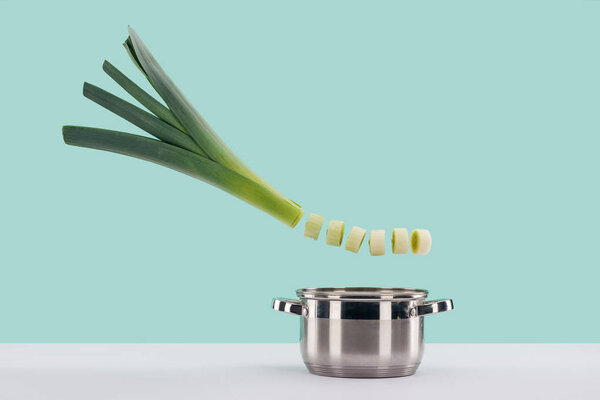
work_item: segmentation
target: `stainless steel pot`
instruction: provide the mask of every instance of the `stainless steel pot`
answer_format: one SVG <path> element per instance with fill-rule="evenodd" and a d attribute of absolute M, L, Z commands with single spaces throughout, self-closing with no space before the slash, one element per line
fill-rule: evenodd
<path fill-rule="evenodd" d="M 320 288 L 300 289 L 295 292 L 300 300 L 279 298 L 273 299 L 273 309 L 301 316 L 301 337 L 300 341 L 302 357 L 309 371 L 314 374 L 337 377 L 359 377 L 364 378 L 408 376 L 414 374 L 421 361 L 423 352 L 423 316 L 453 310 L 453 300 L 424 301 L 429 293 L 425 290 L 398 288 L 352 287 Z"/>

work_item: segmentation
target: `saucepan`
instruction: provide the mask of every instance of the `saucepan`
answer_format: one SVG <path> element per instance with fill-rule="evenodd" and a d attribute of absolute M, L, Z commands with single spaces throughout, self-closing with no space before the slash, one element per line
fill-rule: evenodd
<path fill-rule="evenodd" d="M 273 309 L 301 317 L 301 333 L 300 344 L 303 361 L 312 374 L 337 377 L 378 378 L 407 376 L 415 373 L 422 359 L 424 347 L 423 334 L 423 316 L 453 310 L 453 300 L 439 300 L 425 301 L 429 291 L 418 289 L 375 287 L 330 287 L 298 289 L 296 293 L 299 299 L 274 298 Z"/>

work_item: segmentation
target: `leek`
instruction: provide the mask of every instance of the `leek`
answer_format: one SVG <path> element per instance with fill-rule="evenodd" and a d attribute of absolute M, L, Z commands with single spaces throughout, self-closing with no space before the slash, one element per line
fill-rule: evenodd
<path fill-rule="evenodd" d="M 323 217 L 315 213 L 311 213 L 308 218 L 305 225 L 305 229 L 304 236 L 316 240 L 318 239 L 322 226 L 324 219 Z"/>
<path fill-rule="evenodd" d="M 189 102 L 162 69 L 134 30 L 129 28 L 129 36 L 124 45 L 133 61 L 165 102 L 166 106 L 146 92 L 106 60 L 103 65 L 104 71 L 120 86 L 150 112 L 144 110 L 100 88 L 88 83 L 84 84 L 84 96 L 116 114 L 157 138 L 155 139 L 123 132 L 80 126 L 63 126 L 63 137 L 66 144 L 113 152 L 149 161 L 179 171 L 217 187 L 241 199 L 274 217 L 290 227 L 294 227 L 302 217 L 303 211 L 301 207 L 278 192 L 243 163 L 224 143 Z"/>
<path fill-rule="evenodd" d="M 371 256 L 379 256 L 385 254 L 385 230 L 371 230 L 370 234 L 369 243 L 369 247 Z"/>
<path fill-rule="evenodd" d="M 326 231 L 326 244 L 335 246 L 339 247 L 343 241 L 344 231 L 345 225 L 343 221 L 335 220 L 331 220 Z"/>
<path fill-rule="evenodd" d="M 410 239 L 410 244 L 411 250 L 413 254 L 422 254 L 424 255 L 429 253 L 431 248 L 432 241 L 430 232 L 425 229 L 416 229 L 412 231 Z"/>
<path fill-rule="evenodd" d="M 357 254 L 364 240 L 366 234 L 366 230 L 357 226 L 353 226 L 351 230 L 346 241 L 345 249 L 353 252 Z"/>
<path fill-rule="evenodd" d="M 394 228 L 392 232 L 392 254 L 407 254 L 409 246 L 409 238 L 407 229 L 403 228 Z"/>

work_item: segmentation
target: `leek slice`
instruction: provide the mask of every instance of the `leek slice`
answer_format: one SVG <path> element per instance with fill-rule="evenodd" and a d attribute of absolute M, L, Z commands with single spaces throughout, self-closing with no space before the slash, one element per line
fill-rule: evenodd
<path fill-rule="evenodd" d="M 409 243 L 409 238 L 407 229 L 401 228 L 394 228 L 392 232 L 392 254 L 404 254 L 408 253 Z"/>
<path fill-rule="evenodd" d="M 345 249 L 353 252 L 357 254 L 364 240 L 366 234 L 366 230 L 357 226 L 353 226 L 348 237 L 346 241 Z"/>
<path fill-rule="evenodd" d="M 369 243 L 370 253 L 373 256 L 379 256 L 385 254 L 385 230 L 372 230 L 370 233 Z"/>
<path fill-rule="evenodd" d="M 337 220 L 331 220 L 329 223 L 328 228 L 326 232 L 326 244 L 340 247 L 343 239 L 344 229 L 344 222 Z"/>
<path fill-rule="evenodd" d="M 431 249 L 432 240 L 431 235 L 429 231 L 425 229 L 415 229 L 411 234 L 410 242 L 411 246 L 412 253 L 415 254 L 425 255 L 429 253 Z"/>
<path fill-rule="evenodd" d="M 322 226 L 324 219 L 323 217 L 317 214 L 311 213 L 308 218 L 305 227 L 304 236 L 316 240 L 318 239 Z"/>

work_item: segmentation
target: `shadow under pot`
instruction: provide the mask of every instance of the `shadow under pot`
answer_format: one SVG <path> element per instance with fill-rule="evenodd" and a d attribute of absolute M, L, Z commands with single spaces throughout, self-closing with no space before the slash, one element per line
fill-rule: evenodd
<path fill-rule="evenodd" d="M 408 376 L 414 374 L 422 359 L 424 345 L 423 336 L 423 319 L 425 315 L 453 310 L 453 300 L 442 300 L 426 301 L 428 291 L 417 289 L 365 287 L 332 287 L 301 289 L 295 291 L 300 300 L 279 298 L 273 299 L 273 309 L 291 314 L 301 316 L 301 337 L 300 342 L 302 357 L 309 371 L 314 374 L 335 377 L 375 378 Z"/>

